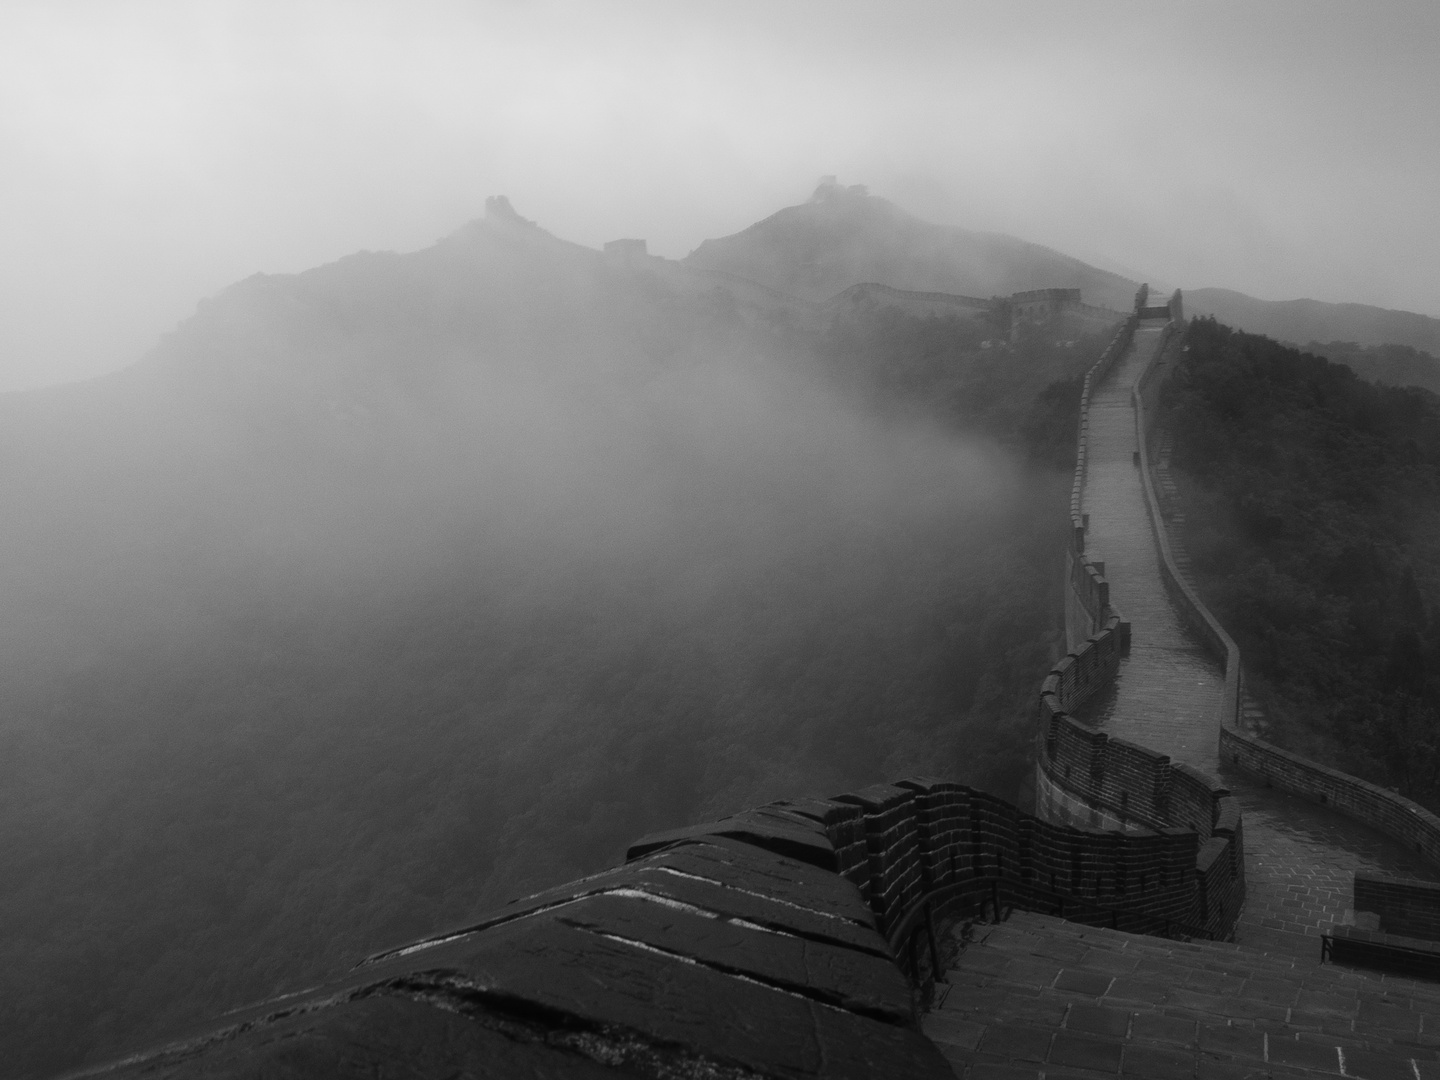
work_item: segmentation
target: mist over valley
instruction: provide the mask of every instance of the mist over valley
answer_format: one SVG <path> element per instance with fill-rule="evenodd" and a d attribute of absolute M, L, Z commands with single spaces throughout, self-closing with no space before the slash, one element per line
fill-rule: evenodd
<path fill-rule="evenodd" d="M 0 1078 L 90 1076 L 926 1076 L 1103 1064 L 1126 1074 L 1228 1068 L 1420 1076 L 1424 1036 L 1440 1006 L 1433 989 L 1341 971 L 1345 953 L 1434 965 L 1435 948 L 1366 936 L 1439 933 L 1440 815 L 1440 91 L 1434 62 L 1440 7 L 1406 0 L 1385 7 L 942 3 L 390 0 L 10 0 L 0 13 L 0 675 Z M 1104 982 L 1125 1031 L 1089 1032 L 1067 986 Z M 1125 936 L 1122 980 L 1092 930 Z M 1315 1032 L 1312 977 L 1339 988 Z M 1375 910 L 1403 893 L 1429 914 Z"/>
<path fill-rule="evenodd" d="M 41 1075 L 157 1041 L 224 1009 L 342 971 L 366 953 L 613 863 L 636 836 L 799 793 L 825 794 L 906 773 L 943 773 L 1017 799 L 1028 782 L 1028 705 L 1034 677 L 1057 653 L 1058 566 L 1078 379 L 1110 338 L 1104 318 L 1076 338 L 1007 333 L 987 312 L 918 313 L 873 292 L 822 303 L 699 265 L 585 248 L 554 237 L 495 198 L 483 219 L 414 254 L 361 253 L 301 274 L 250 277 L 209 300 L 133 368 L 85 383 L 8 395 L 1 403 L 0 634 L 9 658 L 0 698 L 0 847 L 16 884 L 1 895 L 0 1047 L 23 1075 Z M 822 187 L 823 239 L 899 220 L 889 258 L 924 228 L 877 198 Z M 850 286 L 845 265 L 819 266 L 820 279 Z M 990 281 L 1026 272 L 996 262 Z"/>

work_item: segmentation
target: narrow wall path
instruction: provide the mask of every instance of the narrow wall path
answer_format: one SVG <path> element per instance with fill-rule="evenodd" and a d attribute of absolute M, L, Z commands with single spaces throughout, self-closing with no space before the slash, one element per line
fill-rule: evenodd
<path fill-rule="evenodd" d="M 1085 718 L 1118 736 L 1214 773 L 1217 769 L 1219 705 L 1224 681 L 1223 670 L 1203 647 L 1186 632 L 1161 583 L 1159 557 L 1154 543 L 1134 454 L 1137 446 L 1131 387 L 1152 360 L 1164 326 L 1151 323 L 1136 330 L 1133 345 L 1092 393 L 1089 415 L 1089 447 L 1082 505 L 1089 518 L 1086 539 L 1087 554 L 1104 561 L 1112 605 L 1132 624 L 1131 653 L 1122 662 L 1114 687 Z"/>
<path fill-rule="evenodd" d="M 1319 961 L 1319 936 L 1325 927 L 1347 920 L 1355 870 L 1438 880 L 1440 876 L 1396 841 L 1314 803 L 1265 788 L 1243 776 L 1218 768 L 1218 721 L 1223 682 L 1223 669 L 1186 630 L 1164 587 L 1135 454 L 1138 448 L 1131 390 L 1159 347 L 1162 324 L 1149 322 L 1137 329 L 1133 346 L 1092 393 L 1089 420 L 1089 449 L 1082 507 L 1089 517 L 1085 546 L 1090 557 L 1104 561 L 1112 605 L 1132 624 L 1132 652 L 1122 661 L 1115 686 L 1080 718 L 1117 736 L 1158 751 L 1218 777 L 1242 803 L 1247 897 L 1236 931 L 1236 942 Z"/>

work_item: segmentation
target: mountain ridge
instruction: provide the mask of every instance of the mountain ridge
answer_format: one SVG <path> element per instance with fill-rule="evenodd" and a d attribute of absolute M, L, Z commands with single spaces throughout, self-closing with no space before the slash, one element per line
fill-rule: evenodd
<path fill-rule="evenodd" d="M 730 236 L 705 240 L 682 260 L 685 265 L 726 270 L 814 301 L 825 302 L 852 286 L 872 282 L 909 291 L 940 292 L 976 297 L 1001 296 L 1037 288 L 1080 288 L 1087 303 L 1128 308 L 1138 284 L 1046 247 L 1005 235 L 926 223 L 858 186 L 845 187 L 823 180 L 807 202 L 780 210 Z"/>
<path fill-rule="evenodd" d="M 1262 334 L 1280 341 L 1302 346 L 1312 342 L 1348 341 L 1363 346 L 1390 344 L 1403 345 L 1440 355 L 1440 319 L 1418 313 L 1351 302 L 1330 302 L 1307 299 L 1264 301 L 1230 289 L 1206 288 L 1185 291 L 1186 313 L 1213 316 L 1219 321 L 1250 333 Z"/>

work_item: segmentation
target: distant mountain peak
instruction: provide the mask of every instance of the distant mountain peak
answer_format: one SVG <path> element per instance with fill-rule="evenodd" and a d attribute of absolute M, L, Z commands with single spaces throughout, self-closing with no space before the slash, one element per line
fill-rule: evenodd
<path fill-rule="evenodd" d="M 915 217 L 887 199 L 872 195 L 864 185 L 842 185 L 832 176 L 824 176 L 807 202 L 783 209 L 733 235 L 705 241 L 684 260 L 690 267 L 742 276 L 778 291 L 822 303 L 860 283 L 877 283 L 907 291 L 945 293 L 966 296 L 1003 296 L 1036 289 L 1081 289 L 1086 303 L 1124 310 L 1130 308 L 1136 283 L 1052 250 L 1008 236 L 930 223 Z"/>
<path fill-rule="evenodd" d="M 522 217 L 514 209 L 507 196 L 503 195 L 494 195 L 486 198 L 485 205 L 485 221 L 493 223 L 501 223 L 538 228 L 537 222 Z"/>
<path fill-rule="evenodd" d="M 845 186 L 838 183 L 836 176 L 832 175 L 827 175 L 821 177 L 815 190 L 808 201 L 814 203 L 830 202 L 851 198 L 869 198 L 868 186 L 861 184 Z"/>

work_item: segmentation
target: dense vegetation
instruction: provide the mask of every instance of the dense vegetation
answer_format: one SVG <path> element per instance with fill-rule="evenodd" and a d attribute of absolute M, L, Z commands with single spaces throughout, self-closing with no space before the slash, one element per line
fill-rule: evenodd
<path fill-rule="evenodd" d="M 1185 537 L 1202 592 L 1242 650 L 1250 687 L 1267 708 L 1275 741 L 1440 809 L 1440 442 L 1440 398 L 1424 390 L 1376 385 L 1362 380 L 1349 368 L 1204 319 L 1190 323 L 1181 360 L 1162 396 L 1163 415 L 1174 437 L 1173 460 L 1187 513 Z"/>
<path fill-rule="evenodd" d="M 209 307 L 146 371 L 92 388 L 15 402 L 3 427 L 0 635 L 11 657 L 0 698 L 0 1056 L 9 1075 L 42 1075 L 162 1038 L 230 1007 L 334 974 L 367 952 L 473 916 L 513 896 L 607 866 L 635 836 L 790 795 L 827 794 L 914 772 L 949 775 L 1016 799 L 1028 780 L 1029 700 L 1058 643 L 1058 579 L 1078 380 L 1106 338 L 981 350 L 974 324 L 875 310 L 816 321 L 740 308 L 722 292 L 690 297 L 648 278 L 633 282 L 570 247 L 510 230 L 416 256 L 358 258 L 305 276 L 251 282 Z"/>
<path fill-rule="evenodd" d="M 1430 353 L 1406 345 L 1394 344 L 1363 346 L 1353 342 L 1332 341 L 1325 344 L 1311 342 L 1304 348 L 1309 352 L 1348 366 L 1364 379 L 1396 386 L 1418 386 L 1440 394 L 1440 360 Z"/>

